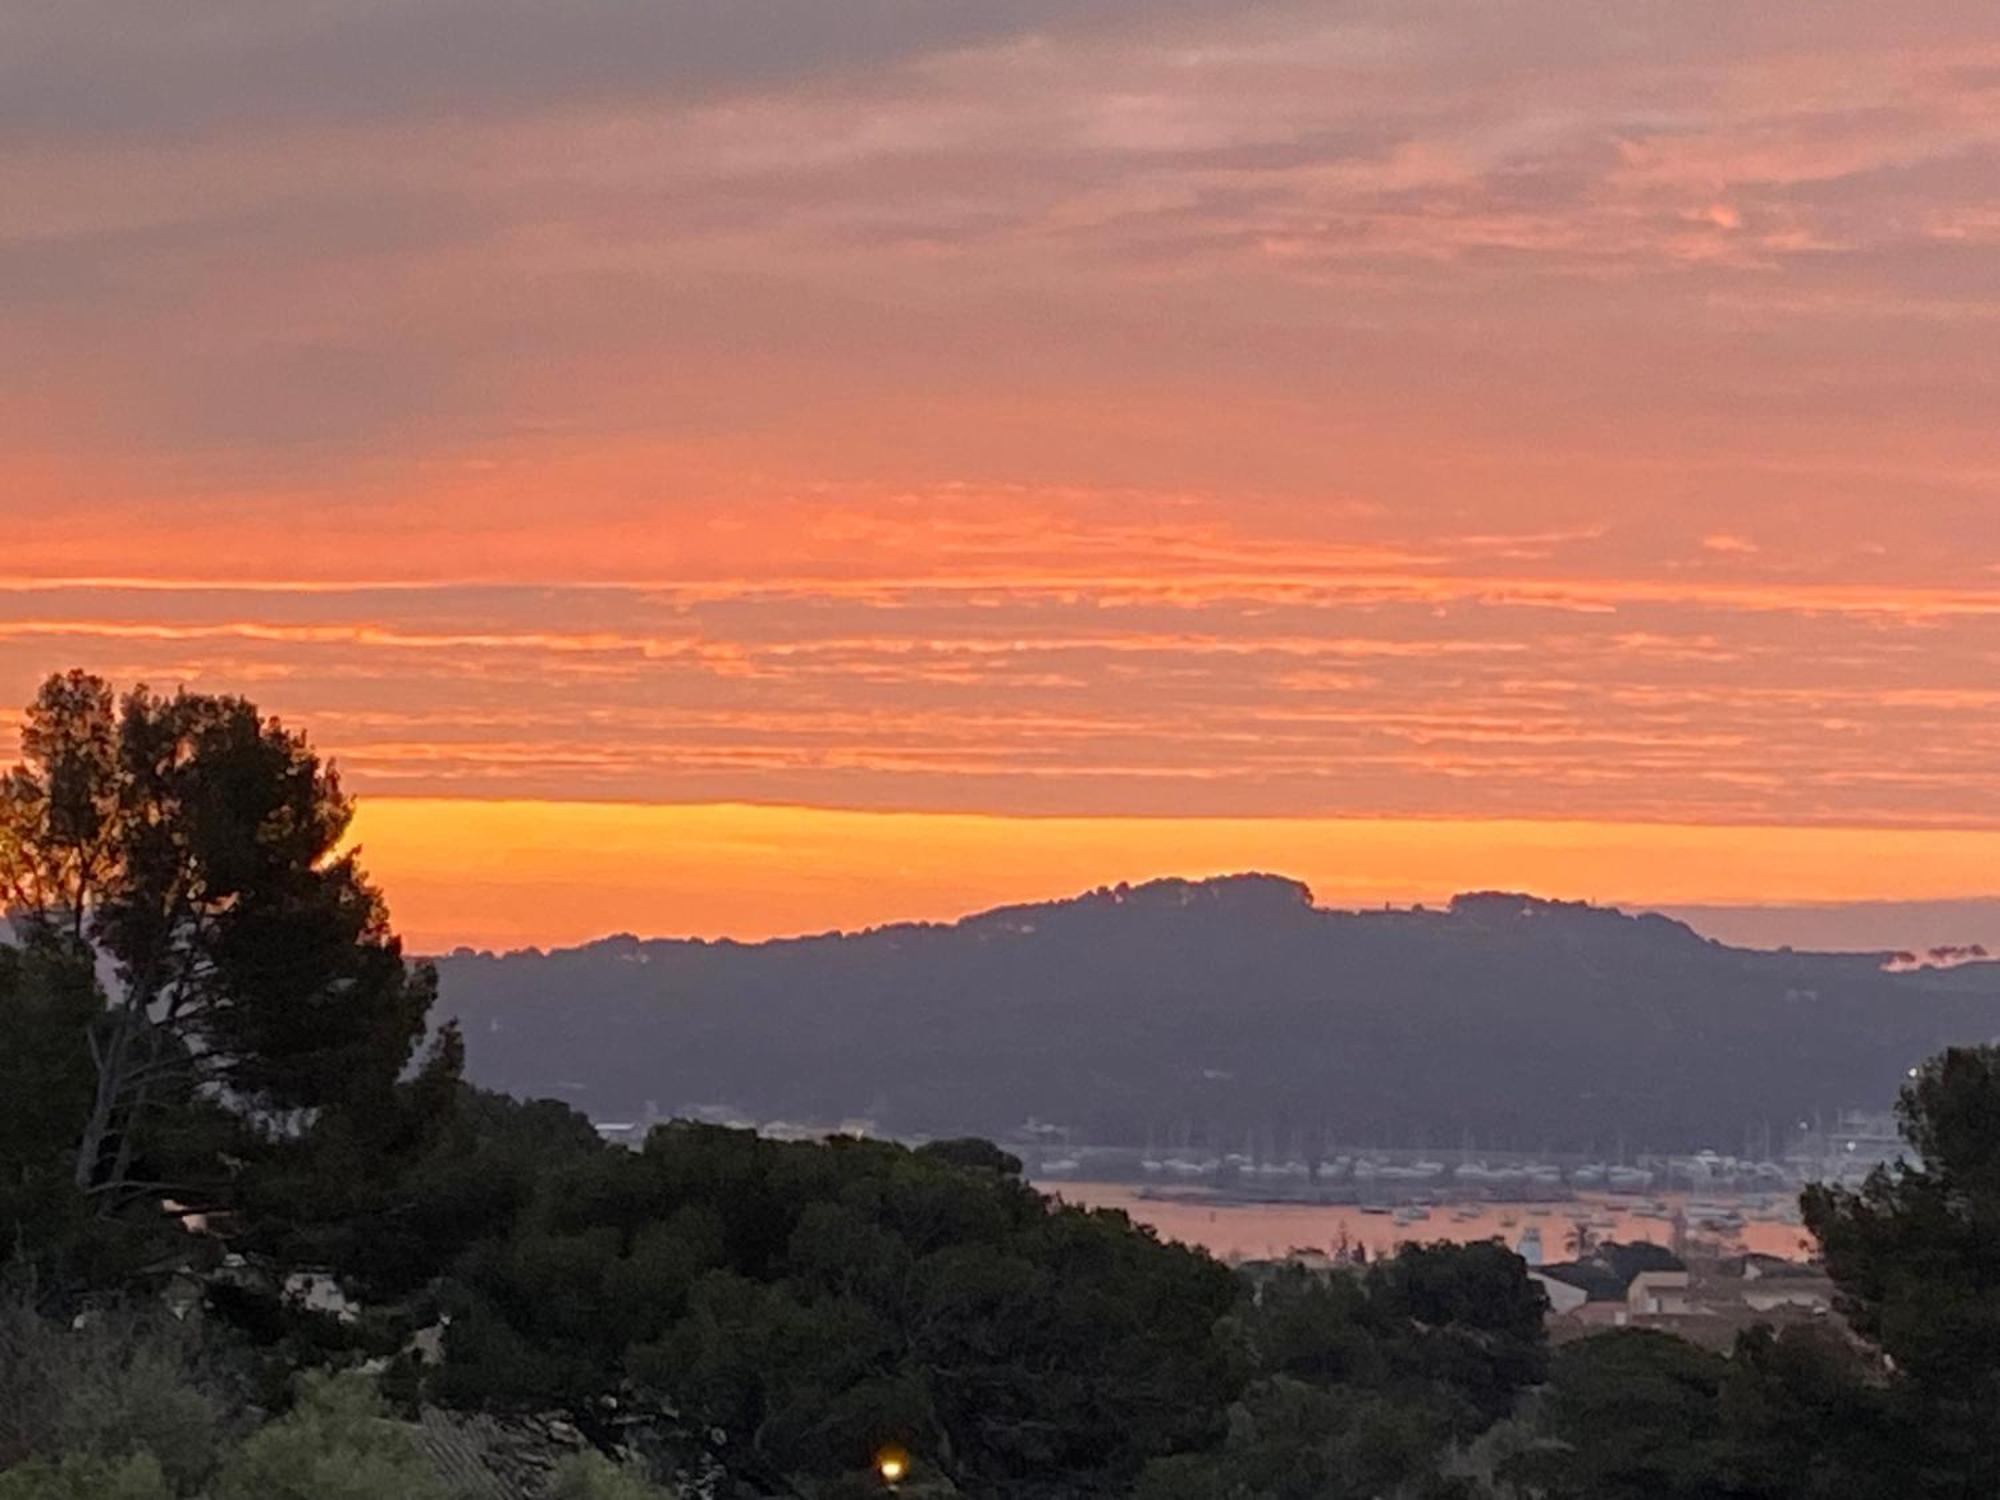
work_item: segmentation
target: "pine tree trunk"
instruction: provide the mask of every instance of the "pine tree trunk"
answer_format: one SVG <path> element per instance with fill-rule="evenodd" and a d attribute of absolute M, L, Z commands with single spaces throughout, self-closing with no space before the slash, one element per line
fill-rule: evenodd
<path fill-rule="evenodd" d="M 92 1107 L 79 1140 L 74 1167 L 74 1184 L 81 1191 L 89 1193 L 100 1186 L 99 1177 L 106 1145 L 114 1132 L 133 1063 L 134 1045 L 144 1019 L 127 1005 L 110 1012 L 111 1023 L 101 1044 L 92 1046 L 97 1070 L 97 1084 Z"/>

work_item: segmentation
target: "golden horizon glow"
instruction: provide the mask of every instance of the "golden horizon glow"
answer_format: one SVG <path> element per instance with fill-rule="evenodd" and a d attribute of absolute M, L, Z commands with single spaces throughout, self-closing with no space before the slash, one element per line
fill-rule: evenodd
<path fill-rule="evenodd" d="M 995 906 L 1062 898 L 1104 885 L 1260 871 L 1304 880 L 1322 908 L 1438 903 L 1460 892 L 1490 888 L 1648 908 L 1966 899 L 1991 893 L 2000 861 L 2000 830 L 1814 828 L 1466 819 L 1037 818 L 722 804 L 662 805 L 373 798 L 363 801 L 353 837 L 414 951 L 570 945 L 617 933 L 757 940 L 918 920 L 948 921 Z"/>

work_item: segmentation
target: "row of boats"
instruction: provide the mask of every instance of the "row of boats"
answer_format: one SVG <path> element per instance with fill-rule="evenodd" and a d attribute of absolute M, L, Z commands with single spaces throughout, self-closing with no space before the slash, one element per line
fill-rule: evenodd
<path fill-rule="evenodd" d="M 1610 1188 L 1621 1191 L 1642 1191 L 1654 1184 L 1658 1175 L 1649 1168 L 1593 1163 L 1568 1170 L 1546 1163 L 1488 1165 L 1485 1161 L 1468 1161 L 1452 1165 L 1429 1159 L 1401 1162 L 1390 1159 L 1341 1156 L 1311 1164 L 1302 1160 L 1258 1161 L 1233 1154 L 1221 1157 L 1145 1157 L 1138 1165 L 1148 1177 L 1193 1181 L 1228 1176 L 1266 1181 L 1437 1184 L 1447 1182 L 1479 1186 L 1546 1187 Z M 1043 1175 L 1073 1175 L 1082 1164 L 1074 1158 L 1062 1157 L 1042 1162 Z"/>
<path fill-rule="evenodd" d="M 1411 1159 L 1390 1155 L 1344 1154 L 1309 1162 L 1303 1158 L 1257 1159 L 1246 1153 L 1206 1155 L 1146 1153 L 1137 1163 L 1146 1180 L 1262 1184 L 1274 1187 L 1351 1184 L 1418 1189 L 1451 1186 L 1501 1190 L 1515 1196 L 1541 1189 L 1640 1193 L 1677 1184 L 1742 1192 L 1786 1189 L 1817 1174 L 1772 1161 L 1754 1161 L 1705 1152 L 1654 1160 L 1645 1166 L 1597 1161 L 1568 1166 L 1534 1160 L 1492 1163 L 1479 1159 L 1449 1163 L 1426 1157 Z M 1037 1175 L 1057 1178 L 1079 1175 L 1085 1168 L 1080 1156 L 1063 1154 L 1043 1158 Z"/>

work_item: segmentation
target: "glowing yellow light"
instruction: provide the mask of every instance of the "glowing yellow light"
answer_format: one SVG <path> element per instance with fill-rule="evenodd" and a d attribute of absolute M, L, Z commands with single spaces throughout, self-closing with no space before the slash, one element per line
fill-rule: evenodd
<path fill-rule="evenodd" d="M 877 1456 L 877 1470 L 884 1482 L 894 1484 L 904 1478 L 908 1471 L 908 1458 L 902 1451 L 897 1449 L 888 1449 Z"/>

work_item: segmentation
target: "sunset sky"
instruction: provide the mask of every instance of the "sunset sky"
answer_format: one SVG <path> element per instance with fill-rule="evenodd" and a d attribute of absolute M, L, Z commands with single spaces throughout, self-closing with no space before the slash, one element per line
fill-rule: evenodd
<path fill-rule="evenodd" d="M 2000 8 L 1990 0 L 1315 0 L 198 0 L 187 6 L 81 1 L 0 8 L 0 702 L 21 703 L 54 667 L 248 694 L 309 730 L 365 801 L 359 834 L 405 928 L 420 945 L 558 943 L 611 931 L 759 935 L 961 911 L 1151 875 L 1262 867 L 1301 876 L 1331 905 L 1437 899 L 1471 886 L 1681 905 L 1960 898 L 2000 892 Z"/>

